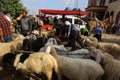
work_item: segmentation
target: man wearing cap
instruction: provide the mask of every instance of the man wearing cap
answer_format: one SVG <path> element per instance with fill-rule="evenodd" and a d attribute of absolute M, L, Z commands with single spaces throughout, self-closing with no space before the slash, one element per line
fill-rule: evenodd
<path fill-rule="evenodd" d="M 3 34 L 1 35 L 2 37 L 2 42 L 8 42 L 12 41 L 12 40 L 11 33 L 12 35 L 10 27 L 11 26 L 9 21 L 3 18 L 4 15 L 2 9 L 0 9 L 0 27 L 2 32 L 3 30 Z"/>

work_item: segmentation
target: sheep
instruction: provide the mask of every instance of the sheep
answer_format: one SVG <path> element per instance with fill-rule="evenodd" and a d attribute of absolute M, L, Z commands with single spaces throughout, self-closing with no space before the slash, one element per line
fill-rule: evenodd
<path fill-rule="evenodd" d="M 94 30 L 93 30 L 96 26 L 96 21 L 88 21 L 88 25 L 89 27 L 88 28 L 91 33 L 93 33 Z"/>
<path fill-rule="evenodd" d="M 3 55 L 7 53 L 15 50 L 20 49 L 22 48 L 22 44 L 25 37 L 21 35 L 17 35 L 19 36 L 13 41 L 6 43 L 0 43 L 0 62 L 1 64 L 1 59 Z"/>
<path fill-rule="evenodd" d="M 119 80 L 120 78 L 120 69 L 119 71 L 120 67 L 120 61 L 113 58 L 113 56 L 105 52 L 100 51 L 102 50 L 96 49 L 95 48 L 91 50 L 90 53 L 92 57 L 94 57 L 97 62 L 100 63 L 103 68 L 105 72 L 104 77 L 103 75 L 103 80 Z"/>
<path fill-rule="evenodd" d="M 55 48 L 51 45 L 53 44 L 49 44 L 45 46 L 47 47 L 46 48 L 45 52 L 48 53 L 49 53 L 57 60 L 58 66 L 58 67 L 60 74 L 65 76 L 71 80 L 101 80 L 101 78 L 104 73 L 104 71 L 100 65 L 94 61 L 89 59 L 84 59 L 70 58 L 58 55 L 56 52 Z"/>
<path fill-rule="evenodd" d="M 56 45 L 57 45 L 57 42 L 55 38 L 50 38 L 47 40 L 47 44 L 48 42 L 53 44 Z"/>
<path fill-rule="evenodd" d="M 64 51 L 68 51 L 68 49 L 63 46 L 65 45 L 57 45 L 57 42 L 55 38 L 50 38 L 48 39 L 46 44 L 50 44 L 49 43 L 54 45 L 54 46 L 56 49 Z M 44 51 L 46 49 L 44 47 L 39 50 L 40 51 Z"/>
<path fill-rule="evenodd" d="M 120 46 L 119 45 L 115 43 L 111 43 L 99 42 L 94 42 L 90 40 L 87 38 L 86 37 L 85 41 L 86 39 L 85 44 L 87 44 L 88 48 L 90 46 L 97 47 L 101 50 L 102 50 L 111 54 L 115 59 L 119 59 L 120 57 Z"/>
<path fill-rule="evenodd" d="M 57 45 L 53 45 L 55 48 L 58 54 L 61 55 L 74 58 L 80 58 L 89 59 L 90 58 L 89 53 L 90 52 L 86 49 L 82 49 L 71 51 L 66 51 L 66 47 L 64 50 L 64 47 Z M 45 47 L 44 47 L 40 49 L 40 52 L 45 51 Z M 47 43 L 46 42 L 46 44 L 47 44 Z M 56 46 L 57 46 L 57 47 L 56 48 Z"/>
<path fill-rule="evenodd" d="M 41 49 L 39 48 L 42 48 L 47 41 L 47 38 L 45 36 L 43 37 L 32 34 L 28 36 L 23 40 L 23 50 L 28 51 L 32 51 L 37 52 Z"/>
<path fill-rule="evenodd" d="M 46 75 L 45 80 L 48 79 L 46 80 L 51 80 L 52 78 L 52 72 L 54 75 L 54 72 L 58 73 L 58 66 L 56 61 L 54 57 L 49 54 L 48 54 L 44 52 L 35 52 L 31 54 L 15 54 L 11 53 L 5 54 L 3 58 L 3 62 L 4 64 L 8 63 L 12 65 L 17 69 L 15 70 L 18 70 L 27 75 L 36 74 L 34 75 L 39 76 L 43 74 Z M 57 77 L 55 74 L 54 77 L 56 77 L 56 79 L 54 80 L 57 80 Z M 43 78 L 43 76 L 40 77 Z"/>
<path fill-rule="evenodd" d="M 71 47 L 64 47 L 64 45 L 57 45 L 56 39 L 54 38 L 49 38 L 46 44 L 46 45 L 50 43 L 51 45 L 52 43 L 55 48 L 58 54 L 65 56 L 76 58 L 88 58 L 86 59 L 90 58 L 89 53 L 90 52 L 86 49 L 80 49 L 72 51 L 70 51 L 71 49 Z M 40 52 L 45 51 L 45 47 L 44 47 L 40 49 Z M 69 48 L 70 48 L 70 49 L 69 50 Z"/>
<path fill-rule="evenodd" d="M 95 26 L 96 27 L 97 22 L 93 20 L 89 21 L 88 22 L 88 28 L 91 33 L 95 32 L 94 31 Z M 107 24 L 103 21 L 99 21 L 100 24 L 102 29 L 103 29 L 103 32 L 107 31 L 106 30 L 105 25 Z"/>
<path fill-rule="evenodd" d="M 98 42 L 97 38 L 89 36 L 88 39 L 94 42 Z"/>
<path fill-rule="evenodd" d="M 66 48 L 68 47 L 64 47 L 64 45 L 57 45 L 56 38 L 49 38 L 46 44 L 53 43 L 51 44 L 55 44 L 53 46 L 55 47 L 58 53 L 58 54 L 70 57 L 79 58 L 89 58 L 89 53 L 88 55 L 89 51 L 86 49 L 80 49 L 72 51 L 70 51 L 71 49 Z M 44 51 L 42 48 L 41 51 Z"/>
<path fill-rule="evenodd" d="M 16 39 L 10 42 L 6 43 L 0 43 L 0 55 L 11 51 L 11 47 L 13 49 L 21 48 L 23 41 L 25 37 L 21 35 L 18 35 L 18 37 L 16 37 Z"/>
<path fill-rule="evenodd" d="M 59 55 L 61 55 L 73 58 L 77 58 L 90 59 L 89 51 L 86 49 L 80 49 L 72 51 L 65 51 L 57 49 L 56 50 Z"/>
<path fill-rule="evenodd" d="M 33 30 L 32 33 L 36 35 L 40 35 L 40 31 L 36 30 Z"/>
<path fill-rule="evenodd" d="M 65 56 L 74 58 L 78 58 L 89 59 L 90 58 L 89 51 L 86 49 L 77 49 L 79 50 L 69 51 L 69 53 L 67 54 L 64 53 Z"/>
<path fill-rule="evenodd" d="M 40 34 L 42 36 L 50 37 L 51 36 L 55 36 L 55 29 L 51 31 L 41 31 Z"/>

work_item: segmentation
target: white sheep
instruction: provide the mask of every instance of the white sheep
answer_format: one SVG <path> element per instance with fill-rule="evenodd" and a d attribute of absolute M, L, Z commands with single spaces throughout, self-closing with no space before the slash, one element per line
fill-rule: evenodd
<path fill-rule="evenodd" d="M 65 45 L 57 45 L 57 42 L 55 38 L 50 38 L 48 39 L 46 44 L 53 44 L 54 47 L 59 50 L 63 51 L 67 51 L 69 50 L 65 47 L 63 46 Z M 44 46 L 43 48 L 40 49 L 41 52 L 45 50 Z"/>
<path fill-rule="evenodd" d="M 4 55 L 6 53 L 10 52 L 12 50 L 16 49 L 21 48 L 23 41 L 25 37 L 21 35 L 19 35 L 16 39 L 10 42 L 6 43 L 0 43 L 0 56 Z"/>
<path fill-rule="evenodd" d="M 88 39 L 94 42 L 98 42 L 97 38 L 89 36 Z"/>
<path fill-rule="evenodd" d="M 57 54 L 55 49 L 52 45 L 48 45 L 48 46 L 45 51 L 45 52 L 49 53 L 53 56 L 54 56 L 57 61 L 60 74 L 64 75 L 65 76 L 71 80 L 100 80 L 102 76 L 104 73 L 104 71 L 100 65 L 94 61 L 89 59 L 84 59 L 70 58 L 61 56 Z"/>
<path fill-rule="evenodd" d="M 89 59 L 90 58 L 89 51 L 86 49 L 80 49 L 72 51 L 71 52 L 70 50 L 68 54 L 64 53 L 65 56 L 74 58 L 78 58 Z"/>
<path fill-rule="evenodd" d="M 69 47 L 64 47 L 64 45 L 57 45 L 56 40 L 53 38 L 49 38 L 46 44 L 46 45 L 50 44 L 54 44 L 53 45 L 55 48 L 58 54 L 70 57 L 77 58 L 89 58 L 89 51 L 86 49 L 80 49 L 72 51 L 68 51 L 71 50 L 67 48 Z M 40 49 L 41 53 L 43 51 L 45 51 L 45 47 L 44 47 Z"/>
<path fill-rule="evenodd" d="M 111 54 L 115 59 L 119 59 L 120 57 L 120 46 L 119 45 L 115 43 L 111 43 L 99 42 L 94 42 L 88 39 L 86 39 L 85 44 L 87 44 L 88 48 L 90 46 L 97 47 L 101 50 L 102 50 Z"/>
<path fill-rule="evenodd" d="M 84 38 L 82 39 L 84 39 L 83 43 L 89 47 L 90 46 L 92 46 L 97 47 L 97 46 L 99 42 L 95 41 L 95 42 L 90 39 L 86 37 Z"/>
<path fill-rule="evenodd" d="M 89 59 L 90 58 L 89 51 L 86 49 L 80 49 L 72 51 L 65 51 L 56 49 L 57 53 L 60 55 L 61 55 L 74 58 L 78 58 Z"/>
<path fill-rule="evenodd" d="M 12 51 L 13 50 L 20 49 L 22 46 L 23 41 L 25 37 L 21 35 L 17 35 L 19 36 L 14 40 L 10 42 L 6 43 L 0 43 L 0 57 L 1 57 L 5 54 Z"/>
<path fill-rule="evenodd" d="M 28 58 L 22 63 L 21 64 L 20 59 L 21 53 L 19 56 L 18 54 L 14 62 L 14 68 L 15 66 L 16 70 L 19 70 L 23 72 L 24 73 L 32 73 L 35 74 L 33 73 L 40 75 L 42 73 L 43 73 L 47 76 L 48 80 L 51 80 L 52 78 L 52 74 L 54 70 L 57 74 L 58 72 L 58 68 L 57 63 L 54 57 L 49 54 L 48 54 L 44 52 L 39 52 L 37 53 L 38 52 L 30 54 Z M 26 71 L 28 72 L 25 72 Z"/>
<path fill-rule="evenodd" d="M 102 80 L 119 80 L 120 78 L 120 61 L 113 58 L 114 57 L 109 54 L 104 52 L 104 53 L 100 50 L 93 48 L 95 49 L 92 49 L 90 53 L 92 57 L 94 57 L 97 62 L 100 63 L 103 68 L 105 72 L 104 76 L 103 77 L 104 79 Z"/>

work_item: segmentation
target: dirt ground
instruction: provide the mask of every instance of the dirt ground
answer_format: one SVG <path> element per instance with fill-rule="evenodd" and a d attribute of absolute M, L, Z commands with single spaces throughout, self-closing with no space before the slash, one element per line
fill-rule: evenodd
<path fill-rule="evenodd" d="M 23 75 L 22 75 L 16 71 L 14 71 L 11 67 L 7 67 L 9 68 L 4 69 L 1 71 L 0 72 L 0 80 L 24 80 L 24 79 Z"/>
<path fill-rule="evenodd" d="M 120 35 L 116 34 L 103 34 L 102 37 L 102 42 L 103 42 L 116 43 L 120 45 Z"/>

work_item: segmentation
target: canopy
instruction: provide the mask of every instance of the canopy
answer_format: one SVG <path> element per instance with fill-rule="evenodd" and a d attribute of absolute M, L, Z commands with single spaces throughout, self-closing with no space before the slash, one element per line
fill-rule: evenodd
<path fill-rule="evenodd" d="M 68 10 L 70 11 L 64 10 L 49 10 L 41 9 L 40 8 L 39 13 L 49 14 L 56 15 L 56 14 L 59 15 L 87 15 L 88 13 L 89 12 L 83 11 L 72 11 Z"/>

